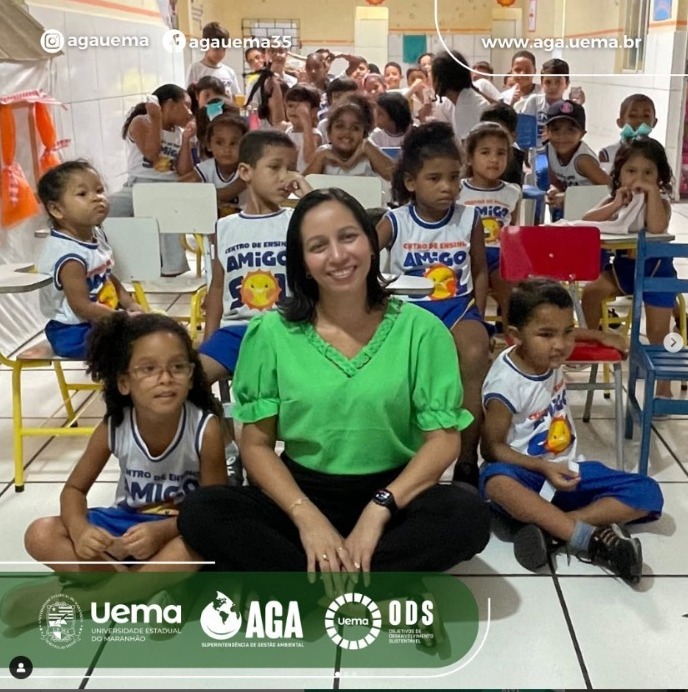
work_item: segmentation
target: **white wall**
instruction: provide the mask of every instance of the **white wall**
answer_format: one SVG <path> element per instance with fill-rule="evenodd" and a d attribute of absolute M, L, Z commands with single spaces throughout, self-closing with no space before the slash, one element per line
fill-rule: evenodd
<path fill-rule="evenodd" d="M 175 83 L 185 87 L 184 54 L 171 54 L 162 49 L 161 38 L 166 29 L 161 20 L 159 25 L 76 13 L 29 5 L 29 12 L 47 28 L 59 29 L 66 35 L 123 35 L 132 34 L 149 37 L 150 47 L 89 48 L 85 50 L 65 47 L 64 54 L 53 60 L 52 94 L 68 106 L 68 111 L 56 112 L 56 124 L 60 138 L 72 139 L 72 146 L 62 152 L 64 159 L 82 157 L 89 159 L 101 173 L 111 191 L 119 189 L 126 178 L 126 165 L 123 141 L 120 132 L 128 111 L 148 93 L 164 83 Z"/>

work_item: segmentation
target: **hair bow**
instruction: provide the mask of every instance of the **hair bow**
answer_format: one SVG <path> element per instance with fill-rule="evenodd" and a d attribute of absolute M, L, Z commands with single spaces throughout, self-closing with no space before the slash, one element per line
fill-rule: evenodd
<path fill-rule="evenodd" d="M 224 105 L 222 101 L 215 101 L 217 102 L 210 103 L 206 105 L 206 113 L 210 121 L 223 113 L 223 107 Z"/>
<path fill-rule="evenodd" d="M 631 140 L 638 137 L 647 136 L 652 132 L 653 128 L 645 123 L 640 124 L 636 130 L 630 124 L 626 123 L 619 134 L 622 140 Z"/>

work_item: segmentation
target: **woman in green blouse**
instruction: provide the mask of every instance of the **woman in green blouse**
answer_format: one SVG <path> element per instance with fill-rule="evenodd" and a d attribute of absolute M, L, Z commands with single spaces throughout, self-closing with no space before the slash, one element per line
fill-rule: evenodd
<path fill-rule="evenodd" d="M 234 379 L 235 418 L 244 423 L 240 449 L 251 486 L 236 488 L 220 486 L 197 489 L 183 505 L 179 519 L 180 532 L 189 546 L 224 569 L 238 571 L 371 571 L 443 571 L 481 551 L 489 539 L 489 513 L 476 494 L 463 486 L 438 485 L 439 478 L 460 453 L 460 431 L 472 421 L 471 415 L 461 407 L 462 391 L 456 350 L 450 334 L 433 314 L 390 296 L 381 283 L 377 235 L 362 206 L 338 188 L 309 192 L 296 207 L 287 233 L 287 280 L 291 295 L 278 310 L 253 319 L 244 338 Z M 277 440 L 285 441 L 281 457 L 274 451 Z"/>

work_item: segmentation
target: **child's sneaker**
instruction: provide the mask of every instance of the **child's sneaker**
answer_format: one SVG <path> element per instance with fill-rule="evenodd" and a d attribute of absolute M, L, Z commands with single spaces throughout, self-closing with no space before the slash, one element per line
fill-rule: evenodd
<path fill-rule="evenodd" d="M 642 550 L 640 542 L 637 538 L 632 538 L 625 528 L 615 523 L 598 527 L 593 531 L 587 551 L 590 563 L 607 568 L 629 583 L 638 583 L 642 575 Z"/>
<path fill-rule="evenodd" d="M 530 571 L 534 571 L 547 564 L 548 551 L 548 542 L 544 531 L 534 524 L 526 524 L 514 534 L 513 547 L 515 557 L 519 564 Z"/>
<path fill-rule="evenodd" d="M 232 441 L 225 447 L 226 467 L 227 469 L 228 485 L 238 487 L 243 485 L 244 478 L 243 467 L 239 451 L 237 445 Z"/>

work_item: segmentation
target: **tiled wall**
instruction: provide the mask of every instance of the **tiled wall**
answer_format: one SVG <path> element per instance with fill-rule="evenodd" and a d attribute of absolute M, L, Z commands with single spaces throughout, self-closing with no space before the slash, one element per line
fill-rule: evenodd
<path fill-rule="evenodd" d="M 29 12 L 46 28 L 58 29 L 66 35 L 123 35 L 132 34 L 149 37 L 149 47 L 90 48 L 85 50 L 65 47 L 64 54 L 53 59 L 52 94 L 68 106 L 68 110 L 54 109 L 59 137 L 72 139 L 72 146 L 62 152 L 64 158 L 84 157 L 90 160 L 103 175 L 110 190 L 117 191 L 126 178 L 126 163 L 123 143 L 120 132 L 126 116 L 130 109 L 158 86 L 170 82 L 185 86 L 184 54 L 171 54 L 162 49 L 161 38 L 166 28 L 161 24 L 155 25 L 76 13 L 29 5 Z"/>

